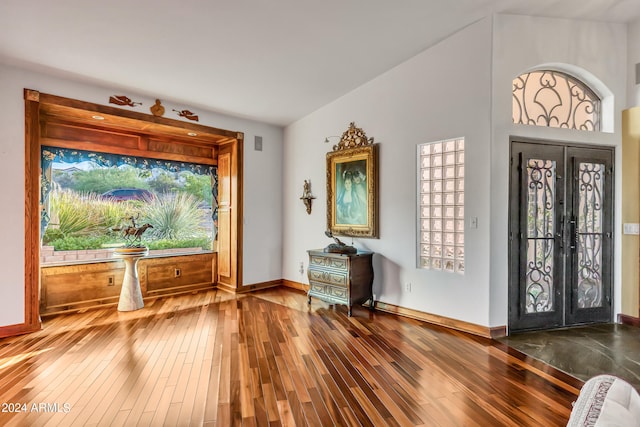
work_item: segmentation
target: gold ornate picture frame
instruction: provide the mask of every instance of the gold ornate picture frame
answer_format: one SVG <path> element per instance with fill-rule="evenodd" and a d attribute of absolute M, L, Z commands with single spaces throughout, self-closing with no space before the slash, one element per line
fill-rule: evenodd
<path fill-rule="evenodd" d="M 347 130 L 343 134 L 339 143 L 326 155 L 327 167 L 327 228 L 335 235 L 358 237 L 378 237 L 377 179 L 378 167 L 377 145 L 373 143 L 373 138 L 368 139 L 363 131 L 352 122 Z"/>

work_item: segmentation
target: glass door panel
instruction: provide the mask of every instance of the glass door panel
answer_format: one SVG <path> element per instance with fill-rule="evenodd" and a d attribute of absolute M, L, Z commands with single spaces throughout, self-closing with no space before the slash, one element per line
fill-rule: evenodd
<path fill-rule="evenodd" d="M 548 312 L 554 310 L 554 272 L 555 206 L 556 162 L 552 160 L 534 159 L 528 159 L 526 163 L 526 178 L 527 198 L 526 202 L 527 210 L 526 216 L 527 226 L 526 242 L 527 248 L 526 255 L 526 293 L 527 297 L 526 308 L 526 313 Z"/>
<path fill-rule="evenodd" d="M 613 191 L 612 173 L 613 150 L 608 148 L 576 147 L 558 144 L 525 143 L 513 141 L 512 149 L 510 189 L 509 254 L 509 329 L 516 330 L 543 329 L 589 323 L 611 321 L 612 248 L 611 250 Z"/>

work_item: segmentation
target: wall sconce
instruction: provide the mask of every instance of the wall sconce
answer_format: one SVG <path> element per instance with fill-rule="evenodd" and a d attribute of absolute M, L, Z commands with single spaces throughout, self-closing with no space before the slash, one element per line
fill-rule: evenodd
<path fill-rule="evenodd" d="M 311 215 L 312 207 L 312 200 L 316 198 L 311 193 L 310 185 L 310 181 L 306 180 L 304 180 L 303 189 L 303 194 L 300 198 L 303 202 L 306 207 L 306 212 Z"/>

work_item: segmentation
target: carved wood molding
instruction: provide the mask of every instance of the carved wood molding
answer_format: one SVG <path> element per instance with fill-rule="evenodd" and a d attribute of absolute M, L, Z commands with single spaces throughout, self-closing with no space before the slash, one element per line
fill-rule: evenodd
<path fill-rule="evenodd" d="M 372 145 L 374 141 L 373 137 L 367 139 L 366 133 L 360 128 L 356 127 L 354 122 L 351 122 L 348 129 L 342 134 L 339 144 L 333 146 L 333 151 L 337 151 L 354 148 L 367 146 Z"/>
<path fill-rule="evenodd" d="M 25 89 L 24 92 L 24 96 L 25 100 L 39 102 L 40 95 L 39 91 L 29 89 Z"/>

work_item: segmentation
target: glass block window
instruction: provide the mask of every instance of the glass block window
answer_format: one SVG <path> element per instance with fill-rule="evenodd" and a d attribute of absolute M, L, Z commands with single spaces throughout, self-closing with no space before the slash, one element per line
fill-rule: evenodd
<path fill-rule="evenodd" d="M 418 268 L 464 273 L 464 138 L 459 138 L 418 145 L 418 227 L 419 233 Z"/>
<path fill-rule="evenodd" d="M 584 83 L 571 76 L 561 72 L 548 70 L 540 70 L 520 75 L 512 81 L 512 109 L 513 123 L 591 131 L 600 131 L 601 99 Z"/>

